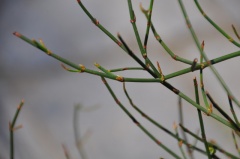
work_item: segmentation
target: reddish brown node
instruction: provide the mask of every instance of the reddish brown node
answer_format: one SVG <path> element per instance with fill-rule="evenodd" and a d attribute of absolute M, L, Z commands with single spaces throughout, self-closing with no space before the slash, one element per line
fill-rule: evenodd
<path fill-rule="evenodd" d="M 106 84 L 106 80 L 103 78 L 102 77 L 102 81 L 105 85 Z"/>
<path fill-rule="evenodd" d="M 117 43 L 121 48 L 122 44 L 120 41 L 117 41 Z"/>
<path fill-rule="evenodd" d="M 151 26 L 151 22 L 147 22 L 147 26 Z"/>
<path fill-rule="evenodd" d="M 93 22 L 95 25 L 99 25 L 99 21 L 96 19 L 94 19 Z"/>
<path fill-rule="evenodd" d="M 115 100 L 117 104 L 121 104 L 119 100 L 117 99 Z"/>
<path fill-rule="evenodd" d="M 175 56 L 174 54 L 173 59 L 176 60 L 178 56 L 176 54 Z"/>
<path fill-rule="evenodd" d="M 134 19 L 129 20 L 131 21 L 129 22 L 134 23 L 136 22 L 136 17 L 134 15 Z"/>
<path fill-rule="evenodd" d="M 156 140 L 156 143 L 159 145 L 161 145 L 161 142 L 158 140 Z"/>
<path fill-rule="evenodd" d="M 147 58 L 147 54 L 145 52 L 143 55 L 144 60 L 145 59 Z"/>
<path fill-rule="evenodd" d="M 158 40 L 160 40 L 160 36 L 158 35 L 157 35 L 154 37 Z"/>
<path fill-rule="evenodd" d="M 14 32 L 13 34 L 18 37 L 21 37 L 21 34 L 17 32 Z"/>

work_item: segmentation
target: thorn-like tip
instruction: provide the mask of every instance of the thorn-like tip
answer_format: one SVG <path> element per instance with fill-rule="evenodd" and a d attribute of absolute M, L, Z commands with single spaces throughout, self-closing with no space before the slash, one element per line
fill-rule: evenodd
<path fill-rule="evenodd" d="M 78 3 L 81 3 L 81 0 L 77 0 Z"/>
<path fill-rule="evenodd" d="M 143 10 L 144 12 L 144 9 L 141 2 L 140 2 L 139 6 L 142 12 Z"/>
<path fill-rule="evenodd" d="M 12 34 L 18 37 L 22 36 L 21 35 L 20 33 L 16 32 L 15 32 Z"/>
<path fill-rule="evenodd" d="M 177 125 L 175 121 L 173 124 L 173 129 L 176 130 L 177 129 Z"/>
<path fill-rule="evenodd" d="M 69 67 L 68 69 L 63 63 L 61 63 L 61 67 L 65 70 L 69 71 Z"/>
<path fill-rule="evenodd" d="M 119 32 L 118 31 L 117 36 L 118 38 L 121 37 Z"/>
<path fill-rule="evenodd" d="M 99 64 L 95 62 L 94 65 L 97 67 L 101 66 Z"/>

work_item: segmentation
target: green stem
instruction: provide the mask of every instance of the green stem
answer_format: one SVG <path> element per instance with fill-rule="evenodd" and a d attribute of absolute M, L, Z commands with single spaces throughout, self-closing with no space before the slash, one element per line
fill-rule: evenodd
<path fill-rule="evenodd" d="M 224 154 L 232 159 L 239 159 L 239 157 L 237 157 L 234 155 L 226 151 L 219 146 L 213 143 L 209 142 L 208 143 L 209 147 L 213 147 L 214 149 L 219 150 L 219 152 L 223 153 Z M 192 132 L 180 124 L 179 126 L 186 132 L 192 136 L 193 137 L 202 142 L 204 142 L 203 139 L 196 135 Z"/>
<path fill-rule="evenodd" d="M 153 22 L 150 22 L 151 28 L 152 31 L 156 39 L 162 46 L 167 52 L 174 60 L 182 62 L 187 64 L 192 65 L 192 61 L 188 60 L 178 56 L 171 51 L 171 50 L 165 43 L 159 35 L 156 30 L 153 24 Z M 148 20 L 149 18 L 149 17 L 147 13 L 149 11 L 145 10 L 141 5 L 140 7 L 142 11 L 146 17 Z"/>
<path fill-rule="evenodd" d="M 237 142 L 237 141 L 233 130 L 232 133 L 232 134 L 235 147 L 240 157 L 240 153 Z"/>
<path fill-rule="evenodd" d="M 128 70 L 146 70 L 144 68 L 140 67 L 126 67 L 122 68 L 110 69 L 109 72 L 116 72 Z"/>
<path fill-rule="evenodd" d="M 126 96 L 128 98 L 129 102 L 133 108 L 147 120 L 157 127 L 162 130 L 169 135 L 174 138 L 178 140 L 183 142 L 183 143 L 189 147 L 198 151 L 204 154 L 207 154 L 204 151 L 190 144 L 184 139 L 181 138 L 175 134 L 170 131 L 159 123 L 155 121 L 155 120 L 150 117 L 134 104 L 127 91 L 126 86 L 124 81 L 123 83 L 123 89 Z"/>
<path fill-rule="evenodd" d="M 21 109 L 24 104 L 24 100 L 22 100 L 17 108 L 17 109 L 16 111 L 13 119 L 12 122 L 9 123 L 10 139 L 10 159 L 14 159 L 14 132 L 15 124 Z"/>
<path fill-rule="evenodd" d="M 131 21 L 130 19 L 130 21 L 132 24 L 133 29 L 135 34 L 138 45 L 142 55 L 145 60 L 145 61 L 147 65 L 148 63 L 153 70 L 156 75 L 158 75 L 159 78 L 160 76 L 160 75 L 157 69 L 156 68 L 147 56 L 147 52 L 146 51 L 143 47 L 140 37 L 136 24 L 136 17 L 134 13 L 134 11 L 132 7 L 132 3 L 131 0 L 128 0 L 128 4 L 130 16 Z"/>
<path fill-rule="evenodd" d="M 187 158 L 184 151 L 182 147 L 182 141 L 179 139 L 178 142 L 178 146 L 180 150 L 181 154 L 182 154 L 184 159 L 188 159 Z M 179 135 L 177 127 L 177 125 L 174 125 L 175 132 L 177 137 L 179 138 Z M 174 124 L 175 124 L 175 123 L 174 122 Z"/>
<path fill-rule="evenodd" d="M 180 96 L 178 101 L 179 111 L 179 120 L 182 125 L 184 125 L 183 114 L 182 105 L 182 101 Z M 187 151 L 191 159 L 193 159 L 194 158 L 192 152 L 191 148 L 188 144 L 187 146 Z M 185 132 L 184 131 L 180 131 L 182 132 L 183 139 L 188 143 L 189 143 L 188 139 Z"/>
<path fill-rule="evenodd" d="M 240 125 L 238 119 L 236 115 L 232 104 L 232 100 L 230 96 L 228 96 L 229 103 L 231 112 L 233 115 L 235 121 L 238 126 Z"/>
<path fill-rule="evenodd" d="M 153 7 L 154 0 L 151 0 L 150 3 L 149 10 L 148 8 L 149 15 L 147 19 L 147 26 L 145 35 L 144 44 L 144 49 L 147 50 L 147 45 L 149 34 L 149 32 L 151 24 L 151 20 Z"/>
<path fill-rule="evenodd" d="M 210 114 L 212 111 L 207 100 L 207 97 L 205 91 L 203 79 L 203 71 L 204 70 L 200 69 L 200 85 L 203 99 L 206 107 L 209 111 Z"/>
<path fill-rule="evenodd" d="M 209 148 L 206 138 L 204 127 L 204 125 L 201 112 L 199 109 L 197 109 L 198 113 L 199 121 L 201 130 L 202 138 L 204 143 L 208 158 L 211 159 L 211 154 L 210 156 Z M 197 81 L 195 77 L 194 79 L 194 85 L 195 91 L 196 103 L 199 104 L 200 104 L 199 100 L 198 87 Z"/>
<path fill-rule="evenodd" d="M 212 23 L 213 28 L 214 26 L 215 28 L 216 29 L 225 37 L 232 43 L 236 46 L 239 47 L 240 47 L 240 44 L 238 43 L 230 36 L 222 29 L 213 21 L 209 18 L 203 10 L 199 3 L 198 4 L 198 0 L 194 0 L 195 3 L 197 7 L 205 19 L 207 19 L 207 20 L 211 25 Z"/>
<path fill-rule="evenodd" d="M 199 50 L 201 55 L 206 60 L 204 61 L 209 61 L 208 58 L 205 53 L 201 48 L 199 41 L 189 19 L 186 11 L 184 6 L 182 2 L 182 0 L 178 0 L 179 3 L 183 14 L 187 25 L 195 42 L 195 43 L 197 46 Z M 232 93 L 228 87 L 223 79 L 215 68 L 211 65 L 209 65 L 210 68 L 218 80 L 221 84 L 224 89 L 227 93 L 228 94 L 232 97 L 233 101 L 240 107 L 240 103 L 239 102 Z"/>
<path fill-rule="evenodd" d="M 230 116 L 228 116 L 228 114 L 224 111 L 223 111 L 219 105 L 215 102 L 209 93 L 210 92 L 206 92 L 206 94 L 209 99 L 213 105 L 218 111 L 218 112 L 224 116 L 229 122 L 231 124 L 234 126 L 236 131 L 240 132 L 240 127 L 232 120 Z"/>
<path fill-rule="evenodd" d="M 142 123 L 139 123 L 125 107 L 118 99 L 114 93 L 110 86 L 105 79 L 106 78 L 101 77 L 103 82 L 107 88 L 113 98 L 118 105 L 128 116 L 143 132 L 159 146 L 169 153 L 169 154 L 178 159 L 182 159 L 180 157 L 164 145 L 151 134 L 145 127 L 140 124 Z"/>

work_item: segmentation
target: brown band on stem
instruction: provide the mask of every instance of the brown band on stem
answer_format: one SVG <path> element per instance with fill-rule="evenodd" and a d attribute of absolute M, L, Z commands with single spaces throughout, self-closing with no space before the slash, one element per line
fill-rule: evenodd
<path fill-rule="evenodd" d="M 161 145 L 161 142 L 158 140 L 156 140 L 156 143 L 159 145 Z"/>
<path fill-rule="evenodd" d="M 86 69 L 84 65 L 80 64 L 79 63 L 80 69 L 81 67 L 80 73 L 85 71 L 85 69 Z"/>
<path fill-rule="evenodd" d="M 95 19 L 92 21 L 95 25 L 99 25 L 99 21 L 96 19 Z"/>
<path fill-rule="evenodd" d="M 147 57 L 147 53 L 145 53 L 142 55 L 145 60 Z"/>
<path fill-rule="evenodd" d="M 155 38 L 160 42 L 162 42 L 158 40 L 161 40 L 160 36 L 158 35 L 156 35 Z"/>
<path fill-rule="evenodd" d="M 176 60 L 178 56 L 176 55 L 172 56 L 173 59 Z"/>
<path fill-rule="evenodd" d="M 231 42 L 235 41 L 232 39 L 234 38 L 229 37 L 228 41 L 229 40 Z"/>
<path fill-rule="evenodd" d="M 105 79 L 106 78 L 101 77 L 103 78 L 101 78 L 103 83 L 106 84 L 107 83 Z"/>
<path fill-rule="evenodd" d="M 122 44 L 120 41 L 117 41 L 117 43 L 121 48 Z"/>
<path fill-rule="evenodd" d="M 116 80 L 123 82 L 124 82 L 124 78 L 121 76 L 117 75 L 116 78 Z"/>
<path fill-rule="evenodd" d="M 117 99 L 115 99 L 115 101 L 118 105 L 121 104 L 119 100 Z"/>
<path fill-rule="evenodd" d="M 131 21 L 129 22 L 134 23 L 136 22 L 136 18 L 134 14 L 134 19 L 129 20 Z"/>

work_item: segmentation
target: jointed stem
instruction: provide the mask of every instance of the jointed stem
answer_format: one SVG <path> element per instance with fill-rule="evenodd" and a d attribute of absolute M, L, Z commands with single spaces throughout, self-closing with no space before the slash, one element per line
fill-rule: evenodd
<path fill-rule="evenodd" d="M 219 146 L 214 143 L 208 142 L 209 147 L 211 147 L 215 149 L 216 150 L 220 150 L 218 151 L 224 154 L 232 159 L 239 159 L 239 158 L 232 154 L 226 151 Z M 192 132 L 180 124 L 179 126 L 186 132 L 192 136 L 193 137 L 202 142 L 204 142 L 203 139 L 196 135 Z M 212 158 L 214 154 L 215 155 L 214 153 L 212 156 Z"/>
<path fill-rule="evenodd" d="M 158 145 L 166 151 L 171 155 L 176 158 L 179 159 L 181 159 L 181 157 L 180 157 L 168 148 L 153 136 L 145 127 L 140 124 L 142 123 L 139 123 L 125 107 L 118 99 L 109 85 L 105 79 L 105 78 L 102 77 L 102 80 L 105 85 L 112 96 L 113 98 L 119 106 L 128 116 L 142 131 Z"/>
<path fill-rule="evenodd" d="M 204 125 L 201 112 L 199 109 L 197 109 L 198 113 L 199 120 L 201 131 L 202 137 L 205 147 L 207 154 L 209 159 L 211 159 L 211 154 L 210 156 L 209 148 L 206 138 L 204 127 Z M 194 85 L 195 91 L 196 103 L 199 104 L 200 104 L 199 100 L 198 87 L 197 81 L 195 77 L 194 79 Z"/>
<path fill-rule="evenodd" d="M 145 48 L 144 50 L 144 48 L 141 41 L 137 27 L 135 21 L 136 23 L 136 17 L 133 10 L 132 5 L 132 4 L 131 0 L 128 0 L 128 4 L 131 21 L 130 19 L 131 24 L 132 22 L 132 27 L 133 27 L 136 38 L 136 39 L 138 43 L 139 48 L 143 57 L 144 58 L 147 65 L 151 65 L 150 66 L 153 70 L 156 75 L 158 75 L 159 78 L 160 76 L 160 75 L 158 71 L 151 61 L 150 60 L 147 55 L 147 52 Z"/>
<path fill-rule="evenodd" d="M 125 82 L 123 82 L 123 89 L 125 94 L 129 101 L 129 102 L 133 108 L 147 120 L 157 127 L 165 132 L 169 135 L 177 140 L 182 141 L 182 143 L 186 145 L 190 148 L 194 149 L 202 153 L 207 154 L 204 151 L 198 148 L 193 145 L 189 144 L 186 140 L 181 138 L 177 135 L 173 133 L 163 126 L 158 122 L 157 122 L 145 113 L 139 108 L 134 104 L 127 91 L 125 84 Z"/>
<path fill-rule="evenodd" d="M 227 38 L 230 42 L 234 44 L 235 46 L 240 47 L 240 44 L 238 43 L 230 36 L 222 29 L 213 21 L 209 18 L 203 10 L 198 2 L 198 0 L 194 0 L 195 3 L 197 7 L 203 16 L 205 18 L 206 18 L 209 23 L 212 24 L 213 27 L 215 27 L 215 29 L 219 31 L 223 36 Z"/>
<path fill-rule="evenodd" d="M 10 159 L 14 159 L 14 134 L 16 121 L 20 112 L 21 109 L 24 103 L 24 100 L 22 100 L 17 108 L 17 109 L 16 111 L 13 119 L 12 122 L 9 123 L 10 140 Z"/>
<path fill-rule="evenodd" d="M 202 50 L 197 36 L 196 35 L 194 30 L 191 24 L 186 11 L 184 6 L 182 2 L 182 0 L 178 0 L 179 3 L 183 14 L 187 25 L 196 44 L 199 50 L 201 55 L 206 60 L 204 61 L 209 61 L 203 49 Z M 225 90 L 232 98 L 235 103 L 240 107 L 240 105 L 239 101 L 235 98 L 230 90 L 218 72 L 212 65 L 209 65 L 210 68 L 214 74 L 217 78 L 219 82 L 220 82 L 222 86 Z"/>

